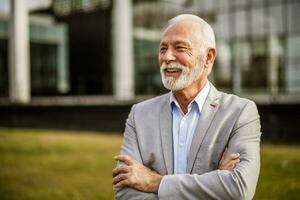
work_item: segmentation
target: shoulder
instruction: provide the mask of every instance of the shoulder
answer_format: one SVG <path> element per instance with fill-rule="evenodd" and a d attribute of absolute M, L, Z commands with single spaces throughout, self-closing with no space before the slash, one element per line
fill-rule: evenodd
<path fill-rule="evenodd" d="M 237 96 L 237 95 L 225 93 L 226 92 L 220 92 L 220 100 L 221 104 L 229 105 L 230 104 L 236 106 L 243 107 L 247 105 L 248 104 L 255 104 L 252 100 L 245 98 Z"/>
<path fill-rule="evenodd" d="M 234 113 L 238 115 L 242 115 L 241 114 L 249 116 L 250 115 L 257 115 L 258 113 L 257 107 L 254 101 L 253 101 L 249 99 L 237 96 L 238 95 L 223 93 L 225 92 L 220 92 L 219 101 L 219 105 L 221 109 L 221 110 L 225 110 L 230 113 Z"/>
<path fill-rule="evenodd" d="M 162 105 L 164 105 L 169 102 L 169 97 L 170 93 L 168 93 L 152 98 L 146 100 L 138 103 L 134 105 L 133 106 L 135 111 L 146 111 L 150 110 L 153 111 L 161 108 Z"/>
<path fill-rule="evenodd" d="M 223 108 L 227 110 L 230 109 L 235 112 L 238 110 L 241 110 L 246 107 L 250 105 L 251 106 L 256 106 L 254 102 L 246 98 L 243 98 L 233 94 L 229 94 L 218 90 L 211 84 L 211 88 L 208 97 L 209 100 L 210 98 L 210 102 L 214 102 L 218 104 L 221 108 Z"/>

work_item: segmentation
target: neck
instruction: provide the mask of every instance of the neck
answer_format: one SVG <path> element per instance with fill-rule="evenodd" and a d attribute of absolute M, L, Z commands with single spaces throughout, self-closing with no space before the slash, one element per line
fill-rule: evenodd
<path fill-rule="evenodd" d="M 186 88 L 182 89 L 183 90 L 176 91 L 175 90 L 174 95 L 181 108 L 181 110 L 185 113 L 187 113 L 188 109 L 188 106 L 194 99 L 198 94 L 204 87 L 207 81 L 207 78 L 202 78 L 204 79 L 198 79 L 200 80 L 196 81 Z"/>

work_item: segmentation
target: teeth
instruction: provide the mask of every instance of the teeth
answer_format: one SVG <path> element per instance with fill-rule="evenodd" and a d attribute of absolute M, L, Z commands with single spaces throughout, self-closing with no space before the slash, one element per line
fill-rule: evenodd
<path fill-rule="evenodd" d="M 182 71 L 180 69 L 166 69 L 167 72 L 175 72 Z"/>

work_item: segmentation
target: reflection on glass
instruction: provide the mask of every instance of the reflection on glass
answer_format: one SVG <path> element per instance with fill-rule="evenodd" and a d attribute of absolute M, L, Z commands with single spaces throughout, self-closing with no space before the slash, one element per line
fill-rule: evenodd
<path fill-rule="evenodd" d="M 267 84 L 267 56 L 266 41 L 263 39 L 258 39 L 253 41 L 252 46 L 251 58 L 249 63 L 245 62 L 243 66 L 242 67 L 242 80 L 243 88 L 248 89 L 255 89 L 259 91 L 260 91 L 266 90 Z M 242 52 L 248 52 L 249 45 L 245 46 L 245 50 Z"/>
<path fill-rule="evenodd" d="M 159 66 L 158 65 L 157 60 L 159 41 L 152 41 L 139 39 L 135 39 L 134 43 L 135 57 L 135 82 L 136 82 L 135 86 L 135 90 L 137 94 L 153 94 L 158 93 L 162 90 L 162 86 L 160 78 Z"/>
<path fill-rule="evenodd" d="M 252 24 L 251 25 L 252 35 L 256 37 L 263 36 L 264 36 L 267 31 L 266 30 L 267 27 L 266 26 L 267 14 L 266 16 L 264 9 L 262 7 L 256 8 L 258 7 L 254 7 L 251 11 L 251 20 Z"/>
<path fill-rule="evenodd" d="M 57 63 L 56 65 L 57 57 L 57 49 L 56 45 L 45 44 L 31 43 L 30 47 L 31 49 L 31 82 L 32 94 L 34 95 L 38 94 L 40 95 L 51 94 L 55 94 L 57 89 Z"/>
<path fill-rule="evenodd" d="M 288 4 L 287 14 L 288 20 L 288 28 L 290 33 L 299 32 L 300 30 L 300 19 L 299 14 L 300 6 L 300 2 L 296 2 L 298 3 L 292 3 Z"/>
<path fill-rule="evenodd" d="M 210 79 L 219 87 L 226 90 L 230 90 L 237 93 L 243 93 L 260 94 L 274 96 L 281 94 L 289 94 L 300 91 L 300 19 L 299 15 L 300 5 L 300 1 L 264 0 L 220 0 L 216 1 L 203 0 L 199 1 L 189 1 L 189 6 L 181 5 L 180 13 L 198 13 L 199 16 L 206 19 L 214 28 L 216 36 L 217 48 L 218 53 Z M 160 81 L 156 54 L 158 48 L 154 45 L 150 45 L 153 51 L 149 52 L 148 46 L 138 46 L 136 52 L 141 51 L 147 52 L 143 56 L 141 52 L 135 54 L 136 58 L 137 77 L 143 74 L 141 79 L 136 78 L 137 90 L 143 93 L 154 92 L 159 90 Z M 178 10 L 174 11 L 166 8 L 171 2 L 164 1 L 164 4 L 159 1 L 156 3 L 151 3 L 155 8 L 156 12 L 151 9 L 144 9 L 135 18 L 135 25 L 139 27 L 146 27 L 150 30 L 156 30 L 161 28 L 162 21 L 166 21 L 170 17 L 176 15 Z M 159 5 L 164 5 L 164 9 L 163 12 L 158 12 Z M 147 17 L 147 21 L 143 16 L 152 16 L 148 13 L 155 13 L 153 17 Z M 149 78 L 153 75 L 156 78 Z M 154 62 L 149 60 L 154 59 Z"/>
<path fill-rule="evenodd" d="M 230 14 L 228 13 L 219 13 L 221 14 L 217 14 L 216 26 L 215 30 L 216 38 L 219 39 L 229 39 L 232 35 L 230 33 Z M 218 41 L 217 42 L 218 44 Z"/>
<path fill-rule="evenodd" d="M 283 21 L 283 5 L 279 5 L 270 6 L 269 16 L 268 17 L 270 29 L 270 33 L 275 34 L 282 34 L 284 30 Z"/>
<path fill-rule="evenodd" d="M 295 35 L 297 36 L 291 36 L 287 38 L 287 66 L 286 64 L 287 69 L 286 72 L 287 90 L 289 93 L 300 92 L 300 54 L 299 56 L 300 48 L 300 35 Z"/>
<path fill-rule="evenodd" d="M 231 54 L 230 45 L 224 41 L 219 41 L 217 45 L 218 53 L 218 55 L 212 71 L 213 79 L 214 83 L 221 87 L 226 89 L 232 87 L 232 83 L 231 81 L 232 77 L 231 60 Z"/>
<path fill-rule="evenodd" d="M 238 38 L 244 37 L 248 36 L 249 33 L 247 29 L 248 22 L 247 17 L 247 12 L 244 10 L 240 10 L 242 11 L 238 11 L 233 14 L 233 17 L 235 21 L 235 33 L 234 35 Z"/>
<path fill-rule="evenodd" d="M 0 96 L 7 96 L 8 94 L 8 54 L 7 47 L 8 43 L 7 40 L 1 39 L 0 42 Z"/>

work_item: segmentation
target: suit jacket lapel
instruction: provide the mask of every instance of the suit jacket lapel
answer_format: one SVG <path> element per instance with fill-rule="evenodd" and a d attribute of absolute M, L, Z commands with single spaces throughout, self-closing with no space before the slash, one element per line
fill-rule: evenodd
<path fill-rule="evenodd" d="M 187 168 L 187 173 L 191 173 L 194 164 L 196 159 L 197 154 L 204 138 L 209 127 L 218 109 L 218 103 L 219 93 L 215 87 L 211 84 L 210 83 L 211 88 L 207 98 L 203 106 L 203 108 L 194 134 L 192 142 L 188 159 Z"/>
<path fill-rule="evenodd" d="M 167 169 L 167 174 L 173 174 L 173 144 L 172 125 L 172 115 L 170 106 L 169 102 L 169 98 L 165 98 L 165 102 L 163 103 L 159 118 L 160 133 L 162 144 L 162 146 L 165 164 Z M 166 97 L 169 97 L 169 95 L 166 95 Z"/>

